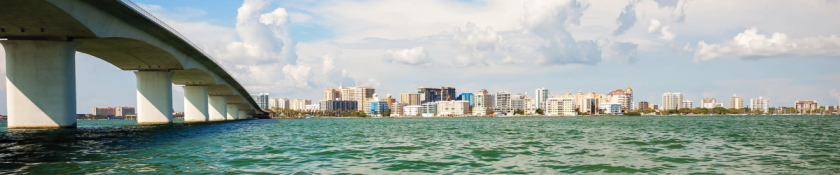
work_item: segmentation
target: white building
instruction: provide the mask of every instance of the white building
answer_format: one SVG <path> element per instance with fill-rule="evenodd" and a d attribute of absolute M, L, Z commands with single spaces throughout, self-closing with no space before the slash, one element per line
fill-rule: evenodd
<path fill-rule="evenodd" d="M 475 100 L 473 110 L 473 115 L 482 116 L 486 115 L 487 111 L 492 111 L 494 107 L 493 96 L 486 91 L 486 90 L 482 89 L 475 94 Z"/>
<path fill-rule="evenodd" d="M 496 114 L 502 114 L 506 115 L 507 114 L 511 114 L 513 111 L 511 107 L 512 106 L 511 101 L 511 93 L 512 92 L 504 90 L 506 91 L 501 91 L 496 94 L 495 99 L 495 106 L 494 110 Z"/>
<path fill-rule="evenodd" d="M 277 98 L 273 99 L 270 99 L 269 102 L 269 109 L 273 109 L 271 110 L 278 109 L 288 109 L 290 108 L 289 103 L 289 99 L 283 98 Z"/>
<path fill-rule="evenodd" d="M 524 96 L 523 95 L 524 107 L 525 107 L 524 111 L 526 115 L 531 115 L 536 114 L 536 111 L 538 107 L 536 99 L 529 96 L 528 95 L 526 92 Z"/>
<path fill-rule="evenodd" d="M 575 99 L 573 98 L 548 98 L 546 103 L 547 105 L 546 115 L 561 116 L 573 116 L 578 114 L 575 111 L 576 108 L 575 103 Z"/>
<path fill-rule="evenodd" d="M 732 94 L 734 95 L 730 97 L 730 108 L 740 109 L 744 108 L 744 101 L 742 97 L 738 96 L 736 95 L 738 94 Z"/>
<path fill-rule="evenodd" d="M 627 90 L 618 89 L 607 94 L 606 99 L 607 97 L 607 100 L 613 103 L 617 103 L 621 104 L 621 107 L 627 110 L 631 110 L 634 109 L 633 106 L 633 92 L 632 88 L 629 87 L 625 89 Z"/>
<path fill-rule="evenodd" d="M 621 110 L 622 106 L 621 107 L 621 103 L 601 103 L 600 106 L 600 110 L 602 110 L 604 114 L 617 115 L 621 115 L 623 114 Z"/>
<path fill-rule="evenodd" d="M 420 105 L 422 106 L 421 111 L 421 115 L 424 117 L 431 117 L 436 116 L 437 110 L 437 103 L 435 102 L 427 102 Z"/>
<path fill-rule="evenodd" d="M 703 98 L 701 102 L 701 108 L 705 108 L 710 109 L 715 108 L 717 105 L 716 99 L 714 98 Z"/>
<path fill-rule="evenodd" d="M 462 116 L 468 114 L 469 108 L 469 101 L 440 101 L 438 102 L 437 103 L 437 116 Z"/>
<path fill-rule="evenodd" d="M 549 90 L 543 87 L 536 90 L 535 99 L 536 103 L 536 107 L 539 109 L 541 109 L 545 110 L 546 108 L 546 101 L 550 96 Z"/>
<path fill-rule="evenodd" d="M 316 104 L 305 105 L 305 109 L 308 111 L 316 111 L 320 110 L 320 103 L 316 103 Z"/>
<path fill-rule="evenodd" d="M 581 102 L 579 112 L 583 113 L 587 113 L 591 115 L 600 113 L 599 107 L 601 103 L 599 99 L 591 96 L 587 97 L 585 97 L 580 100 Z M 622 103 L 615 103 L 620 105 Z"/>
<path fill-rule="evenodd" d="M 769 110 L 769 99 L 763 99 L 763 97 L 760 97 L 756 99 L 750 99 L 750 109 L 753 111 L 757 110 L 761 110 L 763 112 L 768 112 Z"/>
<path fill-rule="evenodd" d="M 306 110 L 306 105 L 310 105 L 311 104 L 311 100 L 305 99 L 295 99 L 290 101 L 290 108 L 288 109 L 297 110 Z"/>
<path fill-rule="evenodd" d="M 679 109 L 685 108 L 692 109 L 693 107 L 693 103 L 694 105 L 693 101 L 688 100 L 684 100 L 681 104 L 681 105 Z"/>
<path fill-rule="evenodd" d="M 516 95 L 511 95 L 510 102 L 510 114 L 511 114 L 517 110 L 521 110 L 525 111 L 526 107 L 526 103 L 524 97 L 524 95 L 518 94 Z"/>
<path fill-rule="evenodd" d="M 680 108 L 682 104 L 683 100 L 683 96 L 682 94 L 678 92 L 674 93 L 667 92 L 663 94 L 662 99 L 662 104 L 659 108 L 662 110 L 672 110 Z"/>
<path fill-rule="evenodd" d="M 403 107 L 403 116 L 413 117 L 416 116 L 420 115 L 422 110 L 420 110 L 424 107 L 420 105 L 411 105 Z"/>

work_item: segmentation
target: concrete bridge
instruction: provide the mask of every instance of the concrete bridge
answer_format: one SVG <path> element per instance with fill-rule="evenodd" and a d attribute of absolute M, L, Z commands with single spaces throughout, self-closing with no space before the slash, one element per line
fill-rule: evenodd
<path fill-rule="evenodd" d="M 264 113 L 243 87 L 216 61 L 176 31 L 128 0 L 0 0 L 0 38 L 6 38 L 0 42 L 6 50 L 8 128 L 76 128 L 75 52 L 82 52 L 102 59 L 121 69 L 134 71 L 137 79 L 137 123 L 172 123 L 172 85 L 184 85 L 185 122 L 197 122 L 245 119 L 252 115 Z"/>

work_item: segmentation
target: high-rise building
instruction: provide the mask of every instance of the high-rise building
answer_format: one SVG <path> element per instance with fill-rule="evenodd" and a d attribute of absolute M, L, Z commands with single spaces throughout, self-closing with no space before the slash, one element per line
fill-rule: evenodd
<path fill-rule="evenodd" d="M 738 96 L 736 95 L 738 94 L 733 94 L 730 98 L 730 106 L 729 108 L 741 109 L 744 108 L 744 101 L 742 97 Z"/>
<path fill-rule="evenodd" d="M 795 104 L 795 110 L 799 112 L 800 113 L 806 113 L 811 110 L 818 109 L 818 102 L 816 101 L 809 101 L 806 99 L 803 101 L 796 101 Z"/>
<path fill-rule="evenodd" d="M 693 103 L 694 105 L 693 101 L 688 100 L 684 100 L 681 104 L 682 105 L 678 108 L 681 109 L 685 108 L 692 109 L 693 107 Z"/>
<path fill-rule="evenodd" d="M 649 108 L 653 108 L 649 105 L 651 104 L 647 101 L 639 101 L 637 107 L 638 105 L 638 109 L 643 111 L 644 110 Z"/>
<path fill-rule="evenodd" d="M 311 100 L 305 99 L 295 99 L 290 101 L 290 108 L 288 109 L 297 110 L 306 110 L 306 105 L 310 105 L 311 104 Z"/>
<path fill-rule="evenodd" d="M 285 98 L 278 98 L 276 99 L 270 99 L 269 102 L 269 109 L 273 110 L 280 109 L 290 109 L 290 103 L 289 105 L 290 100 Z"/>
<path fill-rule="evenodd" d="M 538 109 L 542 109 L 545 110 L 546 108 L 546 100 L 550 97 L 550 93 L 549 90 L 543 87 L 543 88 L 536 89 L 535 99 L 536 101 L 536 105 Z"/>
<path fill-rule="evenodd" d="M 757 110 L 761 110 L 763 112 L 768 112 L 769 110 L 769 99 L 763 99 L 763 97 L 760 97 L 756 99 L 750 99 L 750 109 L 753 111 Z"/>
<path fill-rule="evenodd" d="M 393 115 L 402 116 L 404 115 L 404 111 L 403 111 L 405 106 L 408 104 L 399 102 L 395 102 L 390 105 L 391 114 Z"/>
<path fill-rule="evenodd" d="M 580 99 L 581 104 L 580 105 L 579 112 L 583 113 L 587 113 L 591 115 L 594 114 L 600 114 L 600 110 L 599 107 L 602 101 L 598 99 L 593 97 L 584 97 L 581 101 Z M 614 104 L 619 104 L 620 106 L 619 102 Z"/>
<path fill-rule="evenodd" d="M 260 108 L 264 109 L 268 109 L 269 107 L 269 94 L 267 93 L 261 93 L 259 94 L 251 94 L 251 96 L 256 103 L 257 103 Z"/>
<path fill-rule="evenodd" d="M 606 98 L 612 103 L 619 103 L 623 109 L 630 110 L 634 109 L 633 108 L 633 93 L 632 88 L 628 87 L 626 90 L 618 89 L 609 93 L 608 93 Z"/>
<path fill-rule="evenodd" d="M 319 101 L 320 105 L 320 109 L 326 111 L 338 110 L 343 111 L 352 111 L 357 110 L 357 101 L 345 100 L 321 100 L 323 101 Z"/>
<path fill-rule="evenodd" d="M 662 99 L 662 104 L 659 109 L 666 110 L 675 110 L 681 107 L 681 105 L 683 101 L 683 94 L 678 92 L 674 93 L 667 92 L 663 94 Z"/>
<path fill-rule="evenodd" d="M 124 116 L 130 114 L 136 114 L 135 109 L 134 107 L 127 107 L 119 106 L 117 107 L 103 107 L 101 108 L 97 107 L 93 107 L 92 115 L 109 116 Z"/>
<path fill-rule="evenodd" d="M 324 92 L 324 100 L 341 100 L 341 88 L 337 89 L 335 89 L 331 87 L 327 88 L 326 88 Z M 343 86 L 344 85 L 340 86 L 343 87 Z"/>
<path fill-rule="evenodd" d="M 524 106 L 525 107 L 524 112 L 527 115 L 531 115 L 536 114 L 537 106 L 536 102 L 537 102 L 535 98 L 530 97 L 526 92 L 523 96 Z"/>
<path fill-rule="evenodd" d="M 468 101 L 470 109 L 474 107 L 475 102 L 475 98 L 473 93 L 461 93 L 458 98 L 459 100 Z"/>
<path fill-rule="evenodd" d="M 374 116 L 385 116 L 382 114 L 386 113 L 390 113 L 390 107 L 389 107 L 387 102 L 382 100 L 377 96 L 379 95 L 374 94 L 372 100 L 368 102 L 368 109 L 364 111 L 369 115 Z"/>
<path fill-rule="evenodd" d="M 421 103 L 429 102 L 444 101 L 449 101 L 454 100 L 457 98 L 456 89 L 453 87 L 427 88 L 429 87 L 422 87 L 418 88 L 418 93 L 420 93 L 421 97 Z"/>
<path fill-rule="evenodd" d="M 574 94 L 568 93 L 564 95 L 559 95 L 553 98 L 571 98 L 575 99 L 576 110 L 577 109 L 582 109 L 582 105 L 584 104 L 584 99 L 587 98 L 592 98 L 597 100 L 597 103 L 603 103 L 610 102 L 608 98 L 603 94 L 596 94 L 595 92 L 591 92 L 586 94 L 582 93 L 582 91 L 580 91 L 576 94 Z M 595 105 L 596 109 L 599 105 Z"/>
<path fill-rule="evenodd" d="M 467 101 L 440 101 L 438 102 L 437 103 L 437 115 L 440 116 L 460 116 L 468 114 L 469 106 L 469 102 Z"/>
<path fill-rule="evenodd" d="M 342 100 L 350 100 L 357 101 L 358 106 L 357 110 L 364 111 L 368 103 L 367 104 L 368 99 L 372 99 L 374 92 L 375 94 L 375 89 L 371 87 L 360 87 L 358 84 L 353 87 L 341 88 L 340 92 L 341 96 L 340 94 Z"/>
<path fill-rule="evenodd" d="M 561 116 L 573 116 L 578 114 L 575 111 L 576 107 L 574 98 L 548 98 L 546 102 L 547 107 L 546 114 L 546 115 Z"/>
<path fill-rule="evenodd" d="M 715 98 L 703 98 L 701 101 L 701 108 L 704 108 L 711 109 L 716 107 L 717 103 Z"/>
<path fill-rule="evenodd" d="M 487 112 L 493 110 L 494 106 L 493 98 L 494 98 L 487 90 L 483 89 L 482 89 L 475 94 L 475 105 L 473 108 L 473 115 L 486 115 Z"/>
<path fill-rule="evenodd" d="M 520 110 L 524 111 L 525 109 L 525 103 L 524 95 L 520 94 L 515 94 L 517 95 L 511 95 L 510 102 L 510 109 L 511 113 L 515 112 L 516 110 Z"/>
<path fill-rule="evenodd" d="M 509 91 L 504 90 L 497 93 L 496 92 L 495 101 L 495 106 L 494 110 L 496 114 L 502 114 L 504 115 L 513 113 L 513 111 L 511 101 L 511 92 Z"/>
<path fill-rule="evenodd" d="M 411 92 L 407 93 L 400 94 L 400 101 L 401 103 L 405 103 L 409 105 L 419 105 L 421 104 L 420 95 L 419 93 Z"/>

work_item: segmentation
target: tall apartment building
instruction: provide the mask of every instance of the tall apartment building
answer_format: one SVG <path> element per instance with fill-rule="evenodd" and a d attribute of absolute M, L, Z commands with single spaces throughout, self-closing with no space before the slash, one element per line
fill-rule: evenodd
<path fill-rule="evenodd" d="M 367 106 L 367 101 L 372 98 L 374 93 L 375 93 L 375 89 L 371 87 L 361 87 L 357 85 L 353 87 L 342 88 L 340 91 L 341 96 L 340 94 L 342 100 L 350 100 L 357 101 L 358 106 L 357 110 L 364 111 L 366 106 Z"/>
<path fill-rule="evenodd" d="M 545 110 L 546 108 L 546 101 L 549 97 L 550 99 L 550 94 L 549 90 L 543 87 L 543 88 L 536 89 L 535 97 L 536 103 L 537 108 Z"/>
<path fill-rule="evenodd" d="M 331 87 L 325 89 L 324 94 L 324 100 L 341 100 L 341 90 L 343 87 L 343 83 L 338 90 Z"/>
<path fill-rule="evenodd" d="M 495 105 L 494 110 L 496 114 L 509 114 L 513 113 L 513 111 L 511 102 L 511 92 L 506 90 L 504 90 L 497 93 L 496 94 L 494 101 L 495 101 Z"/>
<path fill-rule="evenodd" d="M 390 106 L 389 106 L 387 101 L 385 101 L 378 97 L 375 93 L 371 101 L 369 101 L 367 107 L 369 107 L 365 111 L 368 115 L 377 116 L 384 116 L 384 113 L 390 113 Z"/>
<path fill-rule="evenodd" d="M 524 95 L 520 94 L 515 94 L 517 95 L 511 95 L 510 102 L 510 109 L 511 113 L 515 112 L 517 110 L 521 110 L 525 111 L 525 103 Z"/>
<path fill-rule="evenodd" d="M 667 92 L 662 95 L 662 105 L 658 107 L 660 107 L 660 109 L 665 110 L 674 110 L 680 108 L 683 101 L 683 97 L 682 93 L 678 92 L 673 93 Z"/>
<path fill-rule="evenodd" d="M 258 94 L 251 94 L 252 99 L 253 98 L 260 108 L 264 109 L 268 109 L 269 107 L 269 94 L 267 93 L 262 93 Z"/>
<path fill-rule="evenodd" d="M 468 101 L 469 103 L 470 109 L 474 107 L 475 103 L 475 98 L 473 93 L 461 93 L 458 98 L 458 100 Z"/>
<path fill-rule="evenodd" d="M 729 108 L 741 109 L 744 108 L 744 101 L 742 97 L 738 96 L 736 95 L 738 94 L 733 94 L 730 98 L 730 104 Z"/>
<path fill-rule="evenodd" d="M 420 95 L 419 93 L 411 92 L 407 93 L 400 94 L 400 101 L 401 103 L 405 103 L 409 105 L 419 105 L 421 104 Z"/>
<path fill-rule="evenodd" d="M 525 107 L 524 112 L 527 116 L 528 115 L 536 114 L 537 107 L 536 100 L 537 99 L 530 97 L 526 92 L 523 96 L 524 106 Z"/>
<path fill-rule="evenodd" d="M 547 106 L 546 115 L 559 116 L 573 116 L 578 114 L 575 111 L 576 107 L 574 98 L 548 98 L 546 104 Z"/>
<path fill-rule="evenodd" d="M 404 115 L 404 111 L 403 111 L 405 106 L 409 106 L 405 103 L 397 102 L 393 102 L 390 107 L 391 113 L 393 115 L 403 116 Z"/>
<path fill-rule="evenodd" d="M 576 94 L 574 94 L 568 93 L 564 95 L 559 95 L 553 98 L 573 98 L 575 101 L 576 107 L 574 108 L 578 109 L 582 109 L 582 105 L 584 104 L 584 99 L 589 98 L 591 98 L 596 99 L 598 104 L 603 103 L 609 102 L 609 99 L 603 94 L 596 94 L 595 92 L 591 92 L 586 94 L 582 93 L 582 91 L 580 91 Z M 597 104 L 595 107 L 597 108 Z"/>
<path fill-rule="evenodd" d="M 429 102 L 444 101 L 449 101 L 454 100 L 457 98 L 456 89 L 453 87 L 445 87 L 435 88 L 425 87 L 422 87 L 418 88 L 418 93 L 420 93 L 421 97 L 421 103 Z"/>
<path fill-rule="evenodd" d="M 750 109 L 753 111 L 757 110 L 761 110 L 763 112 L 768 112 L 769 110 L 769 99 L 763 99 L 763 97 L 760 97 L 756 99 L 750 99 Z"/>
<path fill-rule="evenodd" d="M 806 113 L 806 111 L 817 109 L 818 109 L 818 102 L 816 101 L 809 101 L 806 99 L 803 101 L 796 101 L 795 104 L 795 110 L 799 112 L 800 113 Z"/>
<path fill-rule="evenodd" d="M 311 104 L 311 100 L 305 99 L 295 99 L 290 101 L 290 109 L 295 110 L 306 110 L 306 105 L 310 105 Z"/>
<path fill-rule="evenodd" d="M 120 106 L 116 107 L 102 107 L 104 108 L 93 107 L 92 115 L 111 116 L 124 116 L 130 114 L 136 114 L 135 108 L 133 107 L 125 107 Z"/>
<path fill-rule="evenodd" d="M 473 114 L 476 115 L 486 115 L 487 111 L 493 110 L 494 108 L 493 96 L 486 90 L 482 89 L 475 94 L 475 105 L 473 108 Z"/>
<path fill-rule="evenodd" d="M 358 105 L 356 101 L 346 100 L 321 100 L 323 101 L 319 101 L 320 105 L 319 104 L 320 110 L 327 111 L 337 110 L 346 111 L 350 111 L 357 110 L 357 105 Z"/>
<path fill-rule="evenodd" d="M 278 98 L 276 99 L 270 99 L 269 102 L 269 109 L 273 110 L 278 109 L 290 109 L 290 105 L 289 104 L 290 100 L 286 98 Z"/>
<path fill-rule="evenodd" d="M 612 103 L 619 103 L 623 109 L 630 110 L 634 109 L 633 108 L 633 93 L 632 88 L 629 87 L 625 89 L 627 90 L 618 89 L 608 93 L 606 98 Z"/>
<path fill-rule="evenodd" d="M 580 100 L 580 105 L 579 112 L 583 113 L 587 113 L 591 115 L 594 114 L 600 114 L 600 110 L 599 107 L 602 101 L 598 99 L 593 97 L 584 97 L 584 98 Z M 621 103 L 617 103 L 615 104 L 619 104 Z"/>
<path fill-rule="evenodd" d="M 717 103 L 715 98 L 703 98 L 701 101 L 701 108 L 704 108 L 711 109 L 716 107 Z"/>
<path fill-rule="evenodd" d="M 637 106 L 638 106 L 639 111 L 640 110 L 644 110 L 649 108 L 653 108 L 649 105 L 651 104 L 647 101 L 639 101 Z"/>
<path fill-rule="evenodd" d="M 694 102 L 689 100 L 685 100 L 681 103 L 681 107 L 680 105 L 679 109 L 685 108 L 692 109 L 693 107 Z"/>

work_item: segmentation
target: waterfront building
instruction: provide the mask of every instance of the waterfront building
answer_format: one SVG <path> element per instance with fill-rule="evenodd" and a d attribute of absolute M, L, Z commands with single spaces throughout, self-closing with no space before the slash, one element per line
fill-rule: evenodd
<path fill-rule="evenodd" d="M 622 109 L 628 110 L 632 110 L 633 108 L 633 93 L 632 88 L 629 87 L 625 89 L 627 90 L 618 89 L 608 93 L 606 97 L 609 102 L 613 103 L 617 103 L 621 104 Z"/>
<path fill-rule="evenodd" d="M 661 106 L 658 106 L 663 110 L 673 110 L 677 109 L 681 107 L 683 101 L 683 97 L 682 93 L 678 92 L 673 93 L 667 92 L 662 95 L 662 102 Z"/>
<path fill-rule="evenodd" d="M 320 104 L 318 103 L 313 104 L 305 105 L 305 110 L 308 111 L 316 111 L 320 110 Z"/>
<path fill-rule="evenodd" d="M 333 110 L 348 111 L 354 111 L 358 109 L 357 105 L 358 105 L 357 101 L 345 100 L 322 100 L 324 101 L 319 101 L 321 110 L 329 111 Z"/>
<path fill-rule="evenodd" d="M 659 110 L 660 109 L 659 105 L 652 104 L 648 106 L 654 110 Z"/>
<path fill-rule="evenodd" d="M 383 116 L 384 113 L 390 113 L 390 109 L 388 105 L 387 101 L 382 100 L 378 95 L 374 94 L 372 99 L 368 102 L 367 110 L 365 110 L 366 114 L 373 116 Z"/>
<path fill-rule="evenodd" d="M 437 116 L 462 116 L 468 114 L 469 107 L 469 103 L 470 102 L 461 100 L 462 101 L 441 101 L 437 102 Z"/>
<path fill-rule="evenodd" d="M 399 102 L 393 102 L 390 107 L 391 111 L 391 115 L 394 116 L 402 116 L 404 115 L 404 111 L 403 111 L 405 106 L 408 104 Z"/>
<path fill-rule="evenodd" d="M 561 116 L 573 116 L 578 114 L 575 111 L 576 107 L 574 98 L 548 98 L 546 104 L 547 106 L 546 115 Z"/>
<path fill-rule="evenodd" d="M 93 107 L 92 115 L 109 116 L 125 116 L 131 114 L 136 114 L 135 108 L 134 107 L 122 106 L 118 106 L 116 107 L 103 107 L 101 108 L 97 107 Z"/>
<path fill-rule="evenodd" d="M 715 98 L 703 98 L 701 101 L 701 108 L 706 108 L 711 109 L 716 107 L 717 103 Z"/>
<path fill-rule="evenodd" d="M 536 114 L 537 106 L 536 99 L 531 97 L 526 93 L 523 95 L 524 107 L 524 113 L 527 115 L 531 115 Z"/>
<path fill-rule="evenodd" d="M 622 107 L 620 103 L 601 103 L 600 106 L 600 110 L 602 110 L 604 114 L 615 115 L 622 115 L 623 113 L 621 109 Z"/>
<path fill-rule="evenodd" d="M 591 115 L 598 114 L 602 113 L 599 107 L 602 104 L 607 104 L 605 103 L 601 103 L 601 100 L 598 99 L 593 97 L 584 97 L 581 101 L 581 102 L 579 110 L 580 113 L 587 113 Z M 616 103 L 614 104 L 619 104 L 620 106 L 620 103 Z"/>
<path fill-rule="evenodd" d="M 402 110 L 403 116 L 409 116 L 413 117 L 414 116 L 418 116 L 422 114 L 422 112 L 423 106 L 419 105 L 410 105 L 403 107 L 403 112 Z"/>
<path fill-rule="evenodd" d="M 475 105 L 473 108 L 473 115 L 477 115 L 481 116 L 486 115 L 487 112 L 493 110 L 494 106 L 494 102 L 493 101 L 494 97 L 484 89 L 482 89 L 475 94 Z"/>
<path fill-rule="evenodd" d="M 768 112 L 769 110 L 769 99 L 763 99 L 763 97 L 760 97 L 756 99 L 750 99 L 750 109 L 753 111 L 757 110 L 761 110 L 763 112 Z"/>
<path fill-rule="evenodd" d="M 646 109 L 652 109 L 652 107 L 648 101 L 639 101 L 637 106 L 640 111 L 642 111 Z"/>
<path fill-rule="evenodd" d="M 397 101 L 393 98 L 392 98 L 391 94 L 387 94 L 386 97 L 381 99 L 382 101 L 386 101 L 387 104 L 390 108 L 394 102 L 395 104 L 396 102 Z"/>
<path fill-rule="evenodd" d="M 305 99 L 295 99 L 290 101 L 289 109 L 296 110 L 306 110 L 306 105 L 310 105 L 311 104 L 311 100 Z"/>
<path fill-rule="evenodd" d="M 430 102 L 455 100 L 457 98 L 456 89 L 453 87 L 443 87 L 437 88 L 421 87 L 417 89 L 420 96 L 421 103 Z"/>
<path fill-rule="evenodd" d="M 362 87 L 357 84 L 353 87 L 343 88 L 343 84 L 340 88 L 341 88 L 341 95 L 340 95 L 342 100 L 350 100 L 357 101 L 358 106 L 357 104 L 358 109 L 356 110 L 360 110 L 362 111 L 366 110 L 367 102 L 368 100 L 372 98 L 373 94 L 375 93 L 375 89 L 371 87 Z"/>
<path fill-rule="evenodd" d="M 729 108 L 741 109 L 744 108 L 744 101 L 742 97 L 738 96 L 736 95 L 738 94 L 733 94 L 730 98 L 730 106 Z"/>
<path fill-rule="evenodd" d="M 544 87 L 542 88 L 536 89 L 535 99 L 536 101 L 536 105 L 538 109 L 542 109 L 545 110 L 546 108 L 546 101 L 550 96 L 549 90 Z"/>
<path fill-rule="evenodd" d="M 273 99 L 269 100 L 269 109 L 273 110 L 280 109 L 290 109 L 290 100 L 286 98 L 276 98 L 278 99 Z"/>
<path fill-rule="evenodd" d="M 421 105 L 421 115 L 424 117 L 432 117 L 436 115 L 437 111 L 437 102 L 426 102 Z"/>
<path fill-rule="evenodd" d="M 495 101 L 495 105 L 494 110 L 496 114 L 500 114 L 504 115 L 511 114 L 513 111 L 511 105 L 512 107 L 511 100 L 511 92 L 506 90 L 504 90 L 497 93 L 496 94 L 494 101 Z"/>
<path fill-rule="evenodd" d="M 258 94 L 251 94 L 252 99 L 257 103 L 260 108 L 264 109 L 268 109 L 269 107 L 269 94 L 267 93 L 262 93 Z"/>
<path fill-rule="evenodd" d="M 341 88 L 343 87 L 343 83 L 338 90 L 331 87 L 325 89 L 324 94 L 324 100 L 341 100 Z"/>
<path fill-rule="evenodd" d="M 592 98 L 597 99 L 597 103 L 602 103 L 609 102 L 609 99 L 603 94 L 597 94 L 594 92 L 590 92 L 586 94 L 582 93 L 582 91 L 580 91 L 576 94 L 574 94 L 568 93 L 564 95 L 559 95 L 554 98 L 573 98 L 575 102 L 575 108 L 578 109 L 583 109 L 581 108 L 584 103 L 584 99 L 587 98 Z M 595 108 L 599 107 L 595 104 Z"/>
<path fill-rule="evenodd" d="M 795 110 L 799 112 L 800 113 L 808 113 L 805 111 L 815 110 L 813 109 L 818 109 L 818 102 L 816 101 L 809 101 L 806 99 L 803 101 L 796 101 L 795 104 Z"/>
<path fill-rule="evenodd" d="M 525 111 L 526 109 L 524 95 L 520 94 L 515 94 L 517 95 L 511 95 L 510 104 L 510 113 L 513 114 L 516 110 L 520 110 Z"/>
<path fill-rule="evenodd" d="M 421 104 L 420 95 L 419 93 L 411 92 L 407 93 L 404 93 L 400 94 L 400 101 L 401 103 L 405 103 L 409 105 L 419 105 Z"/>
<path fill-rule="evenodd" d="M 693 103 L 694 105 L 693 101 L 688 100 L 684 100 L 681 104 L 681 105 L 679 109 L 685 108 L 692 109 L 693 107 Z"/>
<path fill-rule="evenodd" d="M 475 98 L 473 93 L 461 93 L 459 96 L 458 100 L 468 101 L 469 103 L 469 108 L 472 109 L 474 107 L 475 103 Z"/>

